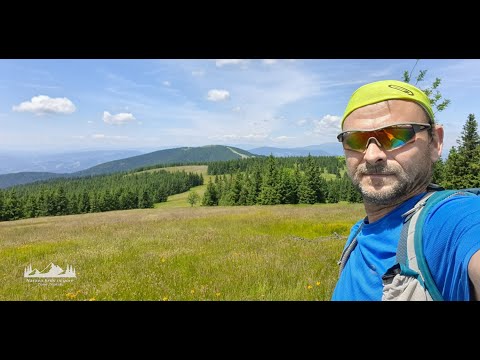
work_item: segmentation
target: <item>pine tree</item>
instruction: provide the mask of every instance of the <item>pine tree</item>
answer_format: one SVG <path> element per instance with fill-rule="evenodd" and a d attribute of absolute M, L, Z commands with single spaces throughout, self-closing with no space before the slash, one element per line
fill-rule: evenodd
<path fill-rule="evenodd" d="M 435 162 L 433 172 L 432 183 L 436 184 L 440 184 L 443 183 L 444 179 L 445 164 L 441 157 Z"/>
<path fill-rule="evenodd" d="M 279 188 L 281 196 L 281 204 L 294 204 L 298 203 L 297 192 L 297 187 L 296 182 L 288 169 L 284 168 L 281 171 Z"/>
<path fill-rule="evenodd" d="M 301 180 L 298 193 L 299 201 L 300 204 L 312 204 L 316 203 L 316 192 L 308 178 L 304 175 Z"/>
<path fill-rule="evenodd" d="M 229 196 L 233 205 L 239 205 L 240 195 L 242 189 L 243 183 L 243 177 L 242 173 L 237 173 L 236 175 L 232 177 L 232 183 L 230 188 L 230 192 Z"/>
<path fill-rule="evenodd" d="M 153 200 L 149 194 L 146 190 L 143 190 L 143 191 L 139 197 L 138 204 L 138 208 L 142 209 L 149 208 L 153 208 Z"/>
<path fill-rule="evenodd" d="M 328 190 L 326 199 L 328 203 L 338 203 L 340 198 L 339 193 L 340 195 L 339 187 L 340 189 L 341 182 L 341 178 L 340 180 L 336 178 L 328 181 Z"/>
<path fill-rule="evenodd" d="M 59 187 L 57 191 L 54 196 L 53 200 L 55 204 L 55 215 L 66 215 L 68 212 L 68 201 L 66 197 L 65 191 L 63 187 Z"/>
<path fill-rule="evenodd" d="M 23 217 L 23 209 L 21 208 L 21 204 L 18 198 L 15 190 L 12 190 L 7 196 L 5 201 L 4 210 L 4 214 L 7 220 L 15 220 L 19 219 Z"/>
<path fill-rule="evenodd" d="M 258 203 L 262 205 L 273 205 L 280 204 L 281 198 L 278 188 L 279 178 L 277 167 L 277 163 L 273 155 L 270 155 L 267 160 L 266 169 L 262 181 L 259 197 Z"/>
<path fill-rule="evenodd" d="M 319 166 L 316 163 L 313 157 L 309 154 L 305 162 L 305 166 L 304 177 L 301 186 L 301 192 L 299 196 L 299 202 L 302 203 L 312 204 L 317 203 L 324 203 L 327 186 L 325 179 L 322 177 Z"/>
<path fill-rule="evenodd" d="M 32 196 L 28 196 L 26 202 L 24 211 L 27 218 L 33 218 L 38 216 L 39 211 L 36 197 Z"/>
<path fill-rule="evenodd" d="M 478 125 L 473 114 L 469 114 L 468 118 L 464 126 L 460 138 L 457 140 L 458 148 L 452 147 L 445 164 L 444 177 L 441 185 L 448 189 L 457 189 L 475 187 L 480 187 L 480 138 L 478 134 Z"/>
<path fill-rule="evenodd" d="M 292 177 L 293 192 L 292 196 L 293 204 L 298 204 L 299 202 L 299 195 L 300 187 L 302 179 L 302 175 L 300 171 L 300 167 L 298 163 L 299 162 L 295 162 L 293 166 L 294 166 L 294 169 Z"/>
<path fill-rule="evenodd" d="M 460 152 L 465 152 L 466 156 L 474 154 L 480 144 L 480 137 L 478 133 L 478 124 L 475 118 L 474 114 L 469 114 L 468 118 L 463 128 L 460 139 L 457 139 L 457 143 L 460 144 L 458 148 Z"/>
<path fill-rule="evenodd" d="M 85 190 L 84 190 L 81 195 L 79 200 L 79 204 L 78 209 L 79 213 L 88 213 L 90 209 L 89 210 L 90 205 L 88 192 Z"/>
<path fill-rule="evenodd" d="M 248 174 L 244 177 L 246 178 L 245 183 L 243 190 L 245 193 L 245 205 L 255 205 L 257 202 L 257 189 L 256 182 L 254 174 Z"/>
<path fill-rule="evenodd" d="M 214 206 L 218 205 L 218 200 L 216 187 L 212 180 L 210 179 L 207 185 L 207 187 L 202 200 L 202 205 L 205 206 Z M 216 175 L 215 178 L 216 184 L 218 184 L 218 178 Z"/>
<path fill-rule="evenodd" d="M 2 221 L 6 220 L 5 213 L 4 214 L 5 209 L 4 204 L 5 206 L 5 198 L 4 193 L 1 189 L 0 191 L 0 221 Z"/>

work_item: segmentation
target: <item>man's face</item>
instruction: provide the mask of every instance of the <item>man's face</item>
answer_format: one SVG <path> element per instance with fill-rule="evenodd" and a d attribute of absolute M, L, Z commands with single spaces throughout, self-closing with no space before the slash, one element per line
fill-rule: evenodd
<path fill-rule="evenodd" d="M 425 189 L 431 179 L 432 169 L 433 164 L 440 156 L 442 145 L 443 129 L 435 141 L 431 141 L 427 130 L 416 133 L 414 142 L 408 143 L 402 147 L 388 151 L 372 140 L 363 153 L 345 149 L 347 171 L 353 183 L 361 192 L 365 202 L 380 205 L 387 205 L 402 198 L 406 198 Z M 345 119 L 343 131 L 356 130 L 369 130 L 397 124 L 420 123 L 428 124 L 428 117 L 422 108 L 417 103 L 401 100 L 390 100 L 370 105 L 357 109 Z M 433 132 L 439 131 L 437 126 Z"/>

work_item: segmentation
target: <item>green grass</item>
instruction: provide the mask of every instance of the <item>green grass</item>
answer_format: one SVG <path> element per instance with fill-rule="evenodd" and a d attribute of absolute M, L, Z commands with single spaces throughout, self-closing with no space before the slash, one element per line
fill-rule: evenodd
<path fill-rule="evenodd" d="M 336 204 L 227 207 L 190 207 L 185 201 L 186 207 L 167 205 L 152 209 L 141 209 L 90 214 L 39 218 L 0 223 L 0 300 L 266 300 L 329 300 L 338 274 L 337 262 L 351 225 L 365 215 L 362 204 Z M 51 261 L 65 269 L 66 264 L 75 266 L 78 277 L 71 282 L 57 286 L 42 286 L 36 283 L 28 283 L 23 277 L 23 269 L 30 264 L 35 268 L 44 269 Z"/>
<path fill-rule="evenodd" d="M 210 179 L 214 180 L 214 175 L 208 175 L 207 173 L 208 165 L 188 165 L 186 166 L 180 166 L 161 168 L 165 170 L 173 172 L 178 171 L 193 172 L 198 173 L 203 175 L 204 181 L 204 185 L 193 187 L 189 190 L 197 192 L 200 197 L 199 203 L 201 203 L 201 199 L 202 199 L 208 183 Z M 187 202 L 187 198 L 189 194 L 189 191 L 183 193 L 172 195 L 168 197 L 167 202 L 158 203 L 154 204 L 154 208 L 178 208 L 191 207 L 191 205 Z M 157 171 L 162 169 L 153 169 L 148 171 Z"/>

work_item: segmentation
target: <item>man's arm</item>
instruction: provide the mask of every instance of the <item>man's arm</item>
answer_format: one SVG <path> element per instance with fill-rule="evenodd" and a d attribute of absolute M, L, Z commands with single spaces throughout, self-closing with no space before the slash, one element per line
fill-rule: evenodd
<path fill-rule="evenodd" d="M 476 300 L 480 300 L 480 251 L 479 249 L 471 258 L 468 267 L 468 273 L 470 280 L 473 285 L 472 289 L 473 291 L 473 299 Z"/>

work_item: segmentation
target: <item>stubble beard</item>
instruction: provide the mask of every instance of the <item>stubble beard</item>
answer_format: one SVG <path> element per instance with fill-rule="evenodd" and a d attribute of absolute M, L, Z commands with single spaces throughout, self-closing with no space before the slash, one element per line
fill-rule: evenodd
<path fill-rule="evenodd" d="M 433 164 L 429 156 L 426 154 L 414 164 L 408 173 L 398 164 L 389 164 L 385 163 L 374 165 L 367 163 L 360 164 L 352 175 L 349 171 L 353 185 L 359 190 L 362 195 L 364 202 L 376 205 L 388 205 L 410 197 L 430 183 L 433 172 Z M 390 174 L 384 179 L 379 179 L 374 182 L 371 178 L 367 183 L 363 182 L 368 174 Z"/>

